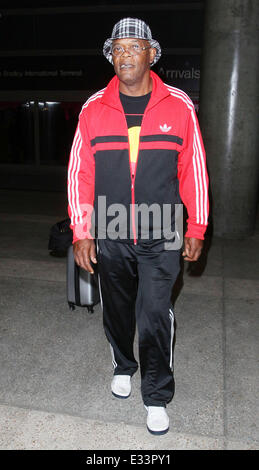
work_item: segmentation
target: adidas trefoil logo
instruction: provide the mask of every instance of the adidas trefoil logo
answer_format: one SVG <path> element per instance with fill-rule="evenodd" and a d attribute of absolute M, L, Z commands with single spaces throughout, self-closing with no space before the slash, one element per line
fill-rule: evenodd
<path fill-rule="evenodd" d="M 162 126 L 161 124 L 160 127 L 161 131 L 164 132 L 169 132 L 170 131 L 172 127 L 170 126 L 168 127 L 166 123 Z"/>

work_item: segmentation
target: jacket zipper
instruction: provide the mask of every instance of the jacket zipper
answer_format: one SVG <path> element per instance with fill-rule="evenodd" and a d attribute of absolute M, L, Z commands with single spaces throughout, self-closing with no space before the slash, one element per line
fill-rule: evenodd
<path fill-rule="evenodd" d="M 133 175 L 132 177 L 131 170 L 130 152 L 129 137 L 128 138 L 128 143 L 129 163 L 129 167 L 131 182 L 131 201 L 132 205 L 131 210 L 131 215 L 132 225 L 133 235 L 134 245 L 137 245 L 136 229 L 135 218 L 135 180 L 136 176 L 138 159 L 139 155 L 140 139 L 144 118 L 146 114 L 146 110 L 145 109 L 144 114 L 142 120 L 140 132 L 139 137 L 139 141 L 138 152 L 136 161 L 134 177 Z M 123 112 L 126 123 L 127 129 L 127 136 L 128 134 L 128 130 L 127 121 L 125 115 L 125 113 Z"/>
<path fill-rule="evenodd" d="M 135 182 L 137 167 L 139 152 L 139 148 L 138 146 L 138 151 L 135 168 L 134 177 L 132 174 L 131 177 L 131 191 L 132 205 L 131 212 L 132 222 L 132 226 L 134 241 L 134 245 L 137 245 L 136 227 L 135 218 Z M 140 133 L 139 135 L 139 146 L 140 144 Z M 131 170 L 131 166 L 130 164 L 130 168 Z"/>
<path fill-rule="evenodd" d="M 135 168 L 134 176 L 131 175 L 131 180 L 132 184 L 131 184 L 132 204 L 132 209 L 131 213 L 132 217 L 132 225 L 134 241 L 134 245 L 137 245 L 136 231 L 135 216 L 135 183 L 137 168 L 138 161 L 139 155 L 140 144 L 140 140 L 142 132 L 143 126 L 143 122 L 146 114 L 146 110 L 145 110 L 143 115 L 140 132 L 139 135 L 139 142 L 138 151 Z M 130 161 L 130 151 L 129 153 L 129 163 Z M 130 164 L 130 168 L 131 170 L 131 166 Z"/>
<path fill-rule="evenodd" d="M 129 166 L 130 177 L 131 183 L 131 213 L 132 227 L 133 233 L 134 245 L 137 245 L 136 231 L 135 216 L 135 206 L 134 208 L 135 202 L 135 178 L 137 166 L 138 155 L 137 156 L 136 164 L 135 169 L 135 174 L 133 178 L 131 171 L 130 151 L 130 146 L 129 142 L 128 129 L 126 117 L 124 111 L 123 112 L 123 113 L 127 129 L 128 145 Z M 138 150 L 138 154 L 139 154 L 139 148 Z"/>
<path fill-rule="evenodd" d="M 131 177 L 132 182 L 131 185 L 131 196 L 132 202 L 131 211 L 132 225 L 134 241 L 134 245 L 138 244 L 137 243 L 136 234 L 135 215 L 135 192 L 134 183 L 134 179 L 135 178 Z"/>

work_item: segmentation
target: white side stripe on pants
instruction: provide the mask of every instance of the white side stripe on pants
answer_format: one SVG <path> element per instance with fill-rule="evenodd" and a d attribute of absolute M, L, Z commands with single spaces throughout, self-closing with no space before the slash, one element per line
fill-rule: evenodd
<path fill-rule="evenodd" d="M 101 290 L 100 277 L 98 272 L 98 279 L 99 291 L 100 297 L 101 307 L 103 311 L 103 303 Z M 98 239 L 96 239 L 96 243 L 97 253 L 98 255 L 99 250 L 99 246 Z"/>
<path fill-rule="evenodd" d="M 172 310 L 173 309 L 169 309 L 169 317 L 171 321 L 171 330 L 170 347 L 170 368 L 173 372 L 173 352 L 172 348 L 173 346 L 174 328 L 174 314 Z"/>
<path fill-rule="evenodd" d="M 114 350 L 111 344 L 109 342 L 112 358 L 112 362 L 114 369 L 117 367 L 117 364 L 115 359 Z"/>

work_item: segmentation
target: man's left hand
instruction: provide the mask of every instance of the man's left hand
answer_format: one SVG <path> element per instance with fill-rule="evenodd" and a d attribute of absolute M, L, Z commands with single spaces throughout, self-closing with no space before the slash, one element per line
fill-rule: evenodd
<path fill-rule="evenodd" d="M 202 251 L 203 245 L 203 240 L 195 238 L 188 237 L 184 237 L 184 250 L 182 254 L 183 257 L 184 255 L 184 260 L 189 261 L 197 261 Z"/>

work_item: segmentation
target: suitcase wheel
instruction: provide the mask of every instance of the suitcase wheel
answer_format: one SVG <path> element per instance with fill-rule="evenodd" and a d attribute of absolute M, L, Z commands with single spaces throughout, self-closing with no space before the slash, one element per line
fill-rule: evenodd
<path fill-rule="evenodd" d="M 92 306 L 87 306 L 88 312 L 88 313 L 93 314 L 94 312 L 94 310 Z"/>
<path fill-rule="evenodd" d="M 70 310 L 73 311 L 75 310 L 75 305 L 71 303 L 68 303 L 69 307 Z"/>

